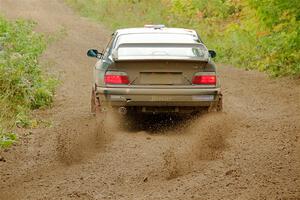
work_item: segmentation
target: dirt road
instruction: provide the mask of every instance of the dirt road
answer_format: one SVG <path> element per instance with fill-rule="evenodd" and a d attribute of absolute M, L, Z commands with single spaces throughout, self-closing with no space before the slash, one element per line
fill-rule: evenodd
<path fill-rule="evenodd" d="M 103 48 L 109 36 L 109 32 L 102 26 L 77 15 L 59 0 L 0 0 L 0 10 L 11 19 L 22 17 L 32 19 L 38 22 L 37 31 L 52 35 L 62 30 L 67 34 L 49 47 L 41 61 L 61 77 L 62 82 L 57 91 L 54 108 L 38 112 L 38 116 L 54 123 L 49 127 L 23 131 L 20 142 L 10 150 L 2 153 L 7 162 L 0 161 L 0 200 L 24 199 L 154 199 L 300 199 L 300 81 L 285 78 L 271 79 L 261 73 L 220 66 L 220 71 L 224 94 L 224 113 L 200 116 L 189 121 L 146 118 L 139 130 L 118 130 L 116 124 L 119 120 L 112 116 L 108 116 L 106 132 L 89 113 L 89 106 L 93 59 L 88 59 L 85 55 L 87 49 L 91 47 Z"/>

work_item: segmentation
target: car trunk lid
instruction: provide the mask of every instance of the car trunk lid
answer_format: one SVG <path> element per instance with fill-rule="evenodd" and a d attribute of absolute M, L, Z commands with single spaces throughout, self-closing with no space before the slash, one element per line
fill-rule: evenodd
<path fill-rule="evenodd" d="M 202 72 L 206 73 L 210 72 L 214 74 L 216 70 L 212 66 L 207 64 L 207 62 L 200 61 L 180 60 L 128 60 L 126 61 L 118 61 L 116 62 L 108 68 L 108 71 L 119 71 L 123 72 L 127 74 L 129 79 L 129 85 L 150 85 L 157 86 L 161 85 L 168 86 L 192 85 L 192 80 L 194 75 Z"/>

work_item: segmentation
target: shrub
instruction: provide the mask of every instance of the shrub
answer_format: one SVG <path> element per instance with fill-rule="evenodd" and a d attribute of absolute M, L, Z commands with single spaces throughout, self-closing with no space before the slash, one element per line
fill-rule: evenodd
<path fill-rule="evenodd" d="M 55 79 L 45 76 L 42 72 L 38 59 L 45 49 L 47 40 L 44 36 L 33 31 L 35 24 L 33 21 L 18 20 L 14 22 L 10 22 L 1 17 L 0 18 L 0 128 L 11 128 L 19 123 L 20 125 L 27 125 L 27 123 L 20 123 L 21 122 L 29 121 L 30 110 L 50 106 L 52 102 L 54 90 L 56 83 Z M 1 139 L 9 137 L 11 135 L 2 134 Z"/>

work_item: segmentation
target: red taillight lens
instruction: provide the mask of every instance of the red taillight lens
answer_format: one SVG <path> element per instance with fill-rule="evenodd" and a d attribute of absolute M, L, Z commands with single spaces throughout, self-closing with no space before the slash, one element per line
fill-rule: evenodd
<path fill-rule="evenodd" d="M 129 84 L 129 80 L 127 74 L 124 72 L 114 72 L 110 71 L 112 72 L 106 72 L 105 77 L 104 79 L 106 84 Z"/>
<path fill-rule="evenodd" d="M 200 84 L 215 85 L 216 83 L 216 76 L 214 75 L 197 75 L 193 77 L 192 83 L 195 84 Z"/>

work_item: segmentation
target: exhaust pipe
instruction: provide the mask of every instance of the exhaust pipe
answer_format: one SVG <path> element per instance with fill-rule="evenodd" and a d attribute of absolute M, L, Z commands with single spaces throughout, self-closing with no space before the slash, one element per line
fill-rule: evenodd
<path fill-rule="evenodd" d="M 119 114 L 124 115 L 128 114 L 127 113 L 127 108 L 125 107 L 120 107 L 118 110 Z"/>

